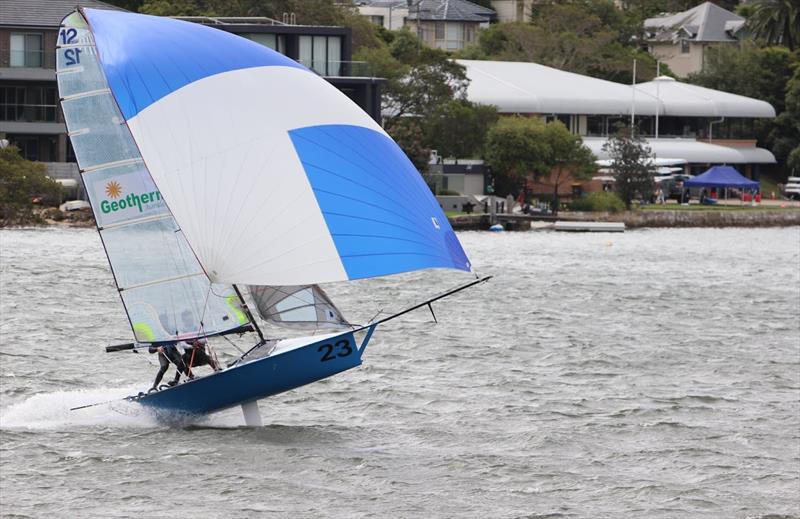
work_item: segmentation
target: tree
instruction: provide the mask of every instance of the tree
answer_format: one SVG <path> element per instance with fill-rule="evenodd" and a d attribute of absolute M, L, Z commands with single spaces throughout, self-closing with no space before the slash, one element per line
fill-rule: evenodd
<path fill-rule="evenodd" d="M 795 0 L 762 0 L 752 5 L 752 13 L 747 22 L 754 37 L 763 39 L 770 44 L 784 45 L 793 52 L 800 42 L 800 4 Z"/>
<path fill-rule="evenodd" d="M 652 196 L 654 189 L 654 168 L 652 164 L 653 153 L 647 144 L 645 139 L 637 133 L 631 134 L 629 128 L 623 127 L 603 145 L 603 151 L 609 154 L 613 162 L 610 167 L 615 177 L 615 191 L 623 201 L 627 209 L 631 209 L 631 202 L 636 199 L 648 199 Z"/>
<path fill-rule="evenodd" d="M 547 154 L 547 146 L 543 138 L 545 122 L 537 118 L 503 117 L 489 129 L 486 140 L 485 159 L 494 172 L 495 178 L 494 190 L 497 194 L 502 195 L 515 192 L 519 190 L 524 180 L 533 172 L 541 170 L 546 166 L 539 160 Z"/>
<path fill-rule="evenodd" d="M 585 3 L 577 2 L 573 4 L 546 4 L 537 6 L 531 23 L 507 23 L 494 25 L 480 32 L 477 44 L 462 52 L 461 57 L 472 59 L 485 59 L 533 62 L 567 71 L 619 82 L 630 83 L 632 78 L 632 59 L 638 59 L 637 75 L 640 80 L 652 79 L 656 73 L 656 59 L 640 50 L 634 39 L 637 31 L 625 18 L 614 10 L 611 4 L 589 2 Z"/>
<path fill-rule="evenodd" d="M 372 48 L 363 48 L 356 54 L 355 59 L 367 61 L 377 76 L 386 78 L 383 90 L 382 109 L 386 131 L 393 137 L 417 168 L 424 172 L 427 166 L 432 144 L 430 137 L 435 132 L 430 127 L 444 117 L 452 101 L 466 102 L 466 89 L 468 81 L 464 67 L 453 61 L 442 51 L 420 46 L 416 36 L 407 30 L 381 32 L 387 44 Z"/>
<path fill-rule="evenodd" d="M 433 115 L 427 129 L 428 133 L 427 140 L 432 148 L 437 150 L 440 156 L 444 157 L 465 158 L 478 155 L 483 148 L 488 129 L 498 118 L 497 109 L 493 106 L 475 104 L 465 100 L 452 100 L 439 108 Z"/>
<path fill-rule="evenodd" d="M 425 173 L 428 167 L 431 151 L 426 139 L 426 132 L 423 126 L 424 120 L 415 117 L 396 118 L 386 123 L 385 129 L 392 137 L 407 156 L 412 163 L 420 172 Z"/>
<path fill-rule="evenodd" d="M 486 160 L 496 173 L 496 177 L 499 182 L 497 193 L 512 193 L 518 190 L 524 178 L 530 176 L 553 187 L 553 212 L 557 213 L 559 204 L 558 195 L 558 187 L 568 175 L 576 179 L 584 179 L 595 170 L 593 154 L 583 145 L 580 136 L 571 134 L 561 122 L 557 121 L 547 123 L 537 118 L 522 118 L 510 117 L 501 119 L 488 131 L 486 149 Z"/>
<path fill-rule="evenodd" d="M 553 188 L 553 196 L 552 207 L 554 215 L 558 213 L 559 203 L 559 187 L 566 177 L 578 180 L 584 180 L 591 176 L 597 169 L 594 155 L 583 143 L 580 137 L 571 133 L 561 121 L 554 121 L 545 125 L 544 139 L 549 148 L 549 152 L 543 161 L 544 171 L 550 170 L 549 182 Z M 546 172 L 542 177 L 547 178 Z"/>
<path fill-rule="evenodd" d="M 43 164 L 25 160 L 14 145 L 0 148 L 0 226 L 23 224 L 35 219 L 32 211 L 34 198 L 41 198 L 52 203 L 58 202 L 59 197 L 60 185 L 46 176 L 46 169 Z"/>
<path fill-rule="evenodd" d="M 705 67 L 701 72 L 688 76 L 689 82 L 710 88 L 764 100 L 775 108 L 777 116 L 775 120 L 761 119 L 755 121 L 756 136 L 759 144 L 771 150 L 776 157 L 778 170 L 786 170 L 788 155 L 792 149 L 791 142 L 796 142 L 794 118 L 782 115 L 786 109 L 788 84 L 800 62 L 800 55 L 797 51 L 793 53 L 784 47 L 772 47 L 760 48 L 752 43 L 745 43 L 740 46 L 724 45 L 711 47 L 707 50 Z"/>

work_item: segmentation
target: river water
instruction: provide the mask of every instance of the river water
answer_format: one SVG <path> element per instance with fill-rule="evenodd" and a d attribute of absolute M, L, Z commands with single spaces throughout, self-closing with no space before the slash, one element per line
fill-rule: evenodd
<path fill-rule="evenodd" d="M 682 229 L 638 230 L 623 234 L 465 233 L 459 235 L 479 273 L 496 275 L 493 280 L 435 305 L 437 324 L 422 309 L 377 330 L 360 368 L 260 402 L 264 428 L 244 428 L 240 410 L 229 410 L 185 427 L 159 425 L 135 403 L 114 403 L 71 412 L 70 407 L 120 398 L 148 387 L 157 368 L 153 355 L 126 353 L 105 354 L 104 347 L 131 337 L 96 231 L 50 228 L 0 231 L 0 439 L 0 516 L 5 517 L 196 517 L 403 517 L 538 518 L 548 517 L 757 518 L 800 517 L 800 229 Z M 436 271 L 333 286 L 328 290 L 351 320 L 365 322 L 381 309 L 391 311 L 469 279 L 452 272 Z M 227 359 L 225 341 L 219 341 L 216 350 Z"/>

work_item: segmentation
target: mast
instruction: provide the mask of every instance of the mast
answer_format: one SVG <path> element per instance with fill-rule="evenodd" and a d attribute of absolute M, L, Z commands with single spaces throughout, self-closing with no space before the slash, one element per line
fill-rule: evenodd
<path fill-rule="evenodd" d="M 238 296 L 244 310 L 251 323 L 254 327 L 260 339 L 261 343 L 267 342 L 266 341 L 249 308 L 246 302 L 236 284 L 232 284 L 233 288 Z"/>

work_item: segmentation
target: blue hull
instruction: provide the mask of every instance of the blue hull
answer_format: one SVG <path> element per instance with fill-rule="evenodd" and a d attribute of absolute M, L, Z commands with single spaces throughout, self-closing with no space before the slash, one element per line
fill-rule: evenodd
<path fill-rule="evenodd" d="M 360 365 L 361 357 L 374 329 L 373 325 L 368 330 L 362 344 L 358 345 L 352 332 L 321 338 L 308 337 L 310 343 L 281 348 L 280 343 L 275 352 L 266 357 L 239 364 L 231 368 L 166 389 L 139 397 L 137 401 L 145 406 L 160 410 L 197 415 L 207 414 L 284 392 L 334 375 Z"/>

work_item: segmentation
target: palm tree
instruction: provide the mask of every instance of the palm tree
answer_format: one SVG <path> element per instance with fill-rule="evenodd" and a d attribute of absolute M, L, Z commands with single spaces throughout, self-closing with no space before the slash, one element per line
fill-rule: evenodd
<path fill-rule="evenodd" d="M 753 5 L 753 13 L 746 23 L 750 28 L 754 37 L 763 39 L 770 43 L 784 45 L 793 51 L 800 42 L 800 4 L 795 0 L 763 0 Z"/>

